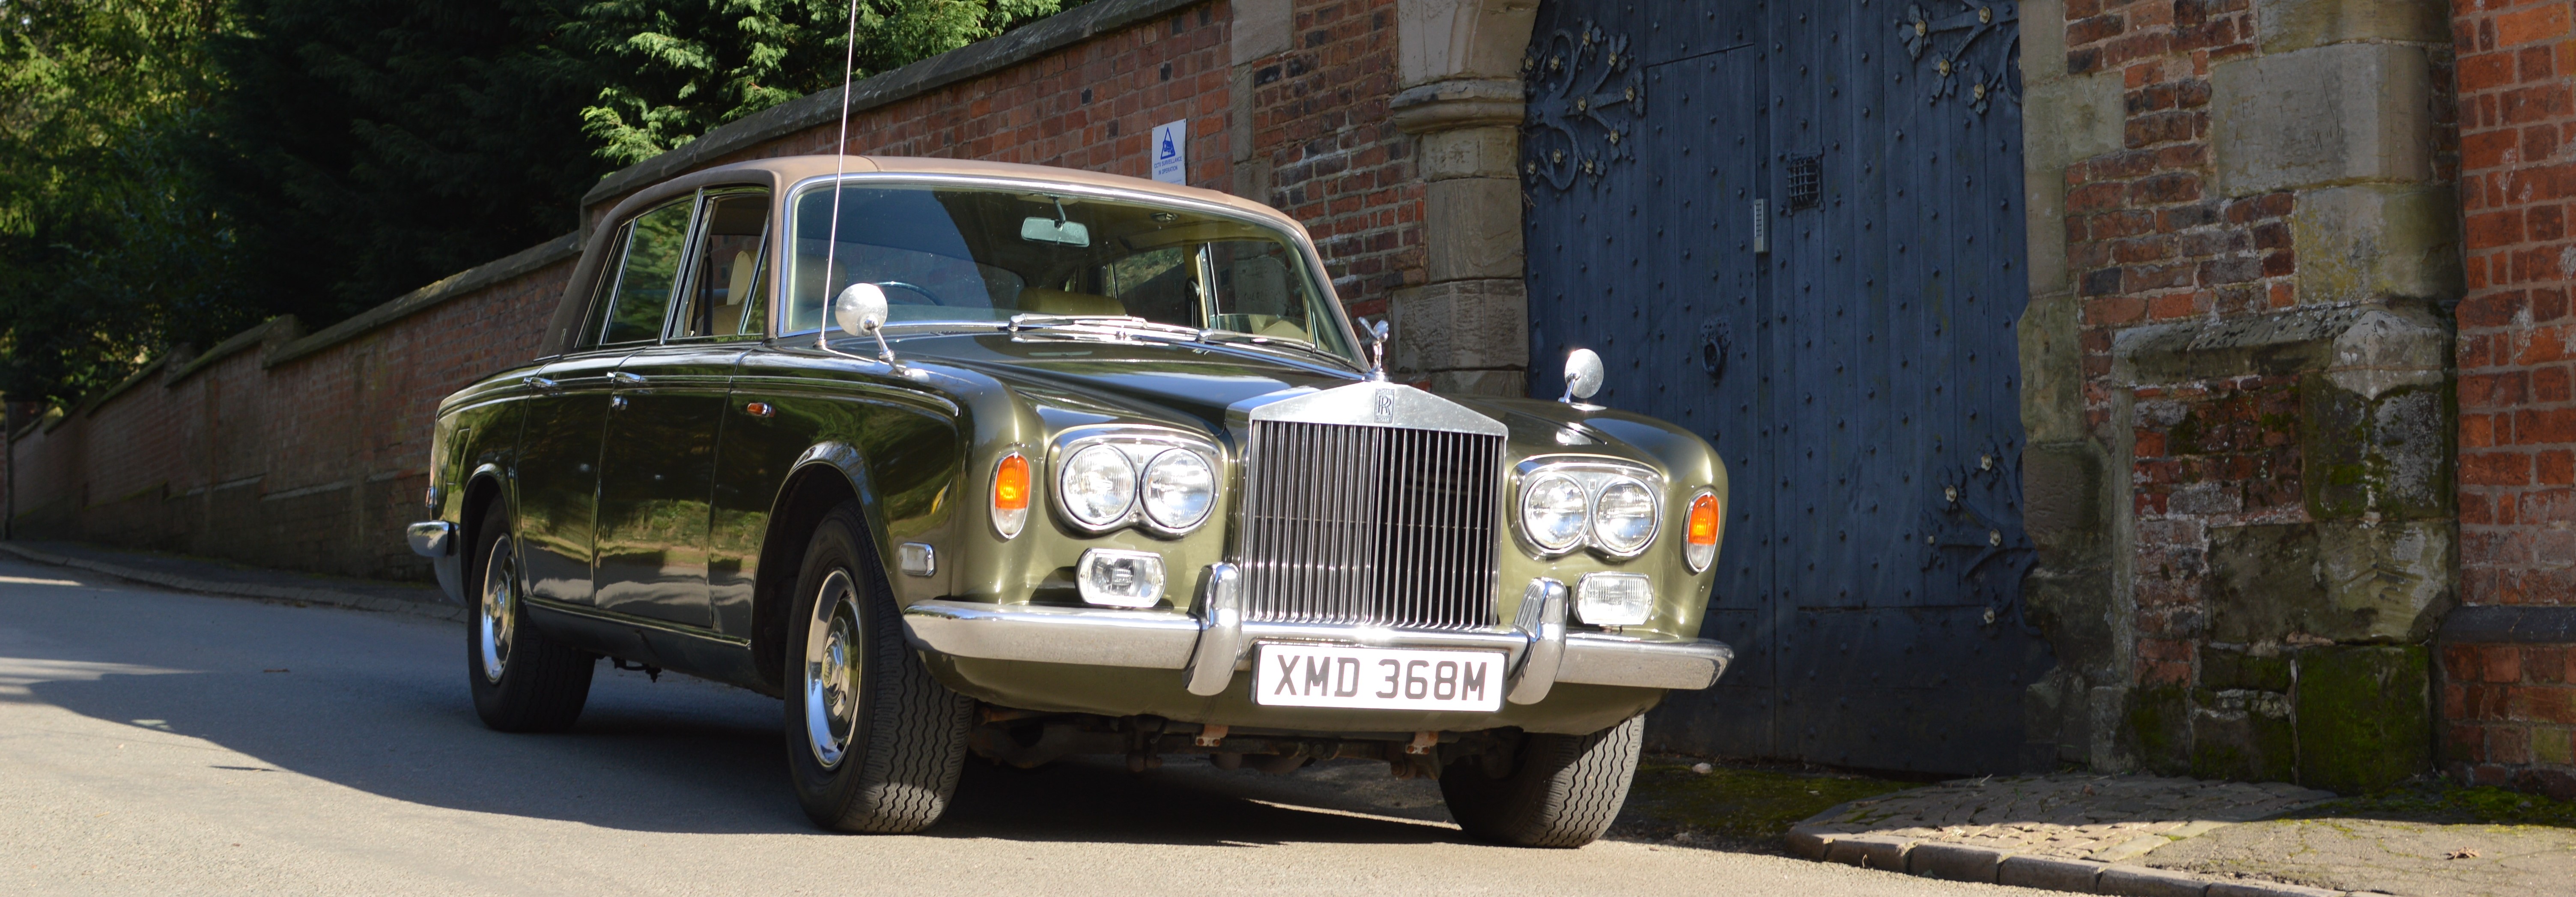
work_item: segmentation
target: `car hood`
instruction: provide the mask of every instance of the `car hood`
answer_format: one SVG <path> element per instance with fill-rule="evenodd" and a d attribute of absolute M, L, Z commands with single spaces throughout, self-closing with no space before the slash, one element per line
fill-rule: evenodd
<path fill-rule="evenodd" d="M 1226 417 L 1232 405 L 1290 390 L 1328 390 L 1363 382 L 1363 375 L 1266 351 L 1223 344 L 1073 338 L 986 332 L 966 334 L 907 335 L 892 342 L 896 353 L 965 367 L 1006 384 L 1060 427 L 1141 417 L 1201 428 L 1217 438 L 1230 441 Z M 1706 441 L 1665 421 L 1603 407 L 1518 398 L 1443 394 L 1438 397 L 1502 423 L 1517 454 L 1594 453 L 1684 463 L 1706 451 Z"/>

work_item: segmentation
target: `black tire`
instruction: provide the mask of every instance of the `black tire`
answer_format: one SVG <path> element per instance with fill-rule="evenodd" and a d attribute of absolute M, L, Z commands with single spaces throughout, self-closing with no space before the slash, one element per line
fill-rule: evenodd
<path fill-rule="evenodd" d="M 1603 731 L 1583 736 L 1535 734 L 1524 735 L 1508 775 L 1492 777 L 1483 758 L 1469 757 L 1449 765 L 1439 781 L 1452 818 L 1472 837 L 1495 843 L 1530 847 L 1573 848 L 1595 841 L 1607 831 L 1625 802 L 1638 765 L 1642 742 L 1642 715 Z"/>
<path fill-rule="evenodd" d="M 487 727 L 504 732 L 555 732 L 570 728 L 584 709 L 598 656 L 554 642 L 527 624 L 523 577 L 517 573 L 516 544 L 505 507 L 496 500 L 482 517 L 468 565 L 469 600 L 475 602 L 465 628 L 470 687 L 476 712 Z M 491 674 L 486 648 L 487 627 L 498 626 L 498 676 Z M 492 594 L 494 588 L 508 589 L 506 597 Z M 494 564 L 504 565 L 495 576 Z"/>
<path fill-rule="evenodd" d="M 841 832 L 915 833 L 939 821 L 954 793 L 968 750 L 971 701 L 945 687 L 930 674 L 905 641 L 891 591 L 855 501 L 827 513 L 810 540 L 798 577 L 785 648 L 786 745 L 792 781 L 803 808 L 818 825 Z M 808 656 L 820 656 L 812 683 L 808 679 Z M 809 720 L 821 720 L 822 735 L 809 731 Z M 809 691 L 819 713 L 809 712 Z M 830 617 L 818 622 L 818 606 Z M 837 742 L 838 756 L 825 759 Z"/>

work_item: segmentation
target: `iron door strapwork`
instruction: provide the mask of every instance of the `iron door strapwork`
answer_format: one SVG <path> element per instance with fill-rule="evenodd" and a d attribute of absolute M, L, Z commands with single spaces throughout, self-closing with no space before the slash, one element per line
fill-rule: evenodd
<path fill-rule="evenodd" d="M 2020 522 L 2017 320 L 2025 304 L 2016 4 L 1953 0 L 1665 4 L 1552 0 L 1543 3 L 1524 70 L 1529 93 L 1523 161 L 1534 360 L 1592 347 L 1609 363 L 1608 385 L 1595 401 L 1681 422 L 1708 436 L 1727 460 L 1735 487 L 1705 634 L 1739 646 L 1739 661 L 1715 689 L 1667 699 L 1652 736 L 1670 747 L 1873 768 L 1953 772 L 2017 771 L 2054 757 L 2023 746 L 2023 691 L 2055 662 L 2022 611 L 2021 580 L 2034 555 Z M 1558 396 L 1557 371 L 1534 363 L 1532 395 Z"/>

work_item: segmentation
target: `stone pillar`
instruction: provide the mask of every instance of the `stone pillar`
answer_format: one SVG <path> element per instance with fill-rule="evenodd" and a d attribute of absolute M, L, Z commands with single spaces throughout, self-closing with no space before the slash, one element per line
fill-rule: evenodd
<path fill-rule="evenodd" d="M 1427 382 L 1434 390 L 1516 396 L 1525 394 L 1529 360 L 1520 186 L 1516 171 L 1524 95 L 1519 73 L 1536 12 L 1536 0 L 1398 0 L 1401 92 L 1391 102 L 1395 125 L 1417 139 L 1417 168 L 1427 185 L 1424 219 L 1426 283 L 1394 293 L 1389 309 L 1394 341 L 1388 362 L 1400 380 Z"/>
<path fill-rule="evenodd" d="M 2023 371 L 2022 417 L 2029 441 L 2023 464 L 2027 529 L 2040 553 L 2024 589 L 2033 617 L 2048 634 L 2061 666 L 2028 689 L 2025 732 L 2034 742 L 2053 741 L 2057 760 L 2108 770 L 2128 765 L 2118 749 L 2119 717 L 2131 672 L 2129 608 L 2125 598 L 2122 524 L 2127 493 L 2110 477 L 2118 447 L 2087 428 L 2081 303 L 2069 265 L 2066 220 L 2067 169 L 2072 163 L 2123 149 L 2125 89 L 2120 71 L 2070 75 L 2066 67 L 2064 0 L 2024 0 L 2019 16 L 2025 85 L 2024 144 L 2029 303 L 2018 328 Z"/>
<path fill-rule="evenodd" d="M 1271 158 L 1256 151 L 1256 95 L 1262 62 L 1292 49 L 1294 28 L 1292 0 L 1233 0 L 1229 5 L 1233 18 L 1230 29 L 1229 122 L 1229 146 L 1234 194 L 1257 202 L 1272 203 Z"/>

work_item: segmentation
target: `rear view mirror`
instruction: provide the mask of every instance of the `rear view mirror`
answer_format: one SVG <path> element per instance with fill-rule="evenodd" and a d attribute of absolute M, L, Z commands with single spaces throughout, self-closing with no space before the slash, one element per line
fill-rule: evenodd
<path fill-rule="evenodd" d="M 1088 247 L 1090 243 L 1087 226 L 1081 223 L 1052 219 L 1041 216 L 1025 218 L 1021 232 L 1022 239 L 1032 242 L 1049 243 L 1078 247 Z"/>

